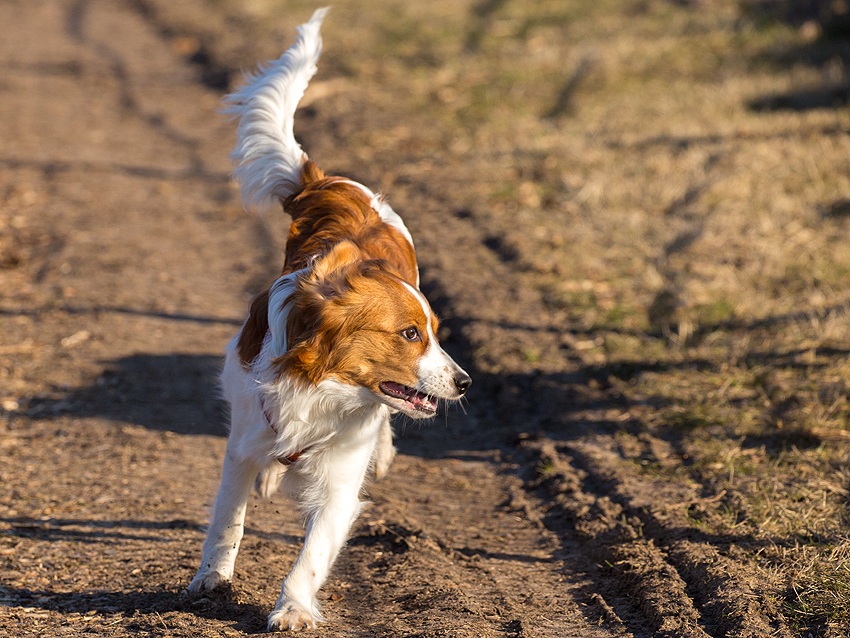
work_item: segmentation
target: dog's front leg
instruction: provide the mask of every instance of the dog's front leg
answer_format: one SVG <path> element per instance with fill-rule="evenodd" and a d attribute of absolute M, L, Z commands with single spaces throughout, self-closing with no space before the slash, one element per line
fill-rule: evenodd
<path fill-rule="evenodd" d="M 390 415 L 388 412 L 383 418 L 379 432 L 377 441 L 373 455 L 374 470 L 376 479 L 382 479 L 387 473 L 396 455 L 397 451 L 393 444 L 393 433 L 390 421 Z"/>
<path fill-rule="evenodd" d="M 213 518 L 203 548 L 203 555 L 200 568 L 187 590 L 194 592 L 209 590 L 220 584 L 231 580 L 236 557 L 243 533 L 247 503 L 254 480 L 258 472 L 258 466 L 250 461 L 239 459 L 229 450 L 225 456 L 220 489 L 217 497 Z"/>
<path fill-rule="evenodd" d="M 333 564 L 348 535 L 350 528 L 360 511 L 359 493 L 369 462 L 374 445 L 374 440 L 355 454 L 347 453 L 344 458 L 327 459 L 323 464 L 328 470 L 322 478 L 312 476 L 318 487 L 319 481 L 325 485 L 308 521 L 305 543 L 294 566 L 284 581 L 279 599 L 273 612 L 269 615 L 268 626 L 270 631 L 299 629 L 306 627 L 315 627 L 315 623 L 321 619 L 316 598 L 317 592 L 324 583 Z"/>

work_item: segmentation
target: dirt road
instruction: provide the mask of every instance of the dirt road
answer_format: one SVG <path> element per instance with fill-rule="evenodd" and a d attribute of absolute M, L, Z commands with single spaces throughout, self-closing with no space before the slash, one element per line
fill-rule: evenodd
<path fill-rule="evenodd" d="M 422 6 L 340 3 L 328 17 L 325 55 L 297 120 L 297 135 L 320 166 L 384 190 L 413 231 L 423 270 L 423 287 L 443 321 L 442 343 L 475 377 L 468 405 L 424 426 L 397 423 L 399 455 L 387 478 L 368 487 L 370 501 L 320 598 L 328 623 L 305 636 L 844 636 L 848 630 L 848 364 L 850 116 L 842 96 L 844 48 L 817 40 L 819 23 L 760 22 L 737 3 L 636 3 L 634 7 L 439 2 Z M 300 3 L 134 0 L 7 0 L 0 10 L 0 324 L 0 636 L 238 636 L 261 632 L 304 533 L 288 502 L 252 502 L 232 588 L 206 595 L 188 595 L 224 453 L 224 415 L 215 380 L 224 346 L 239 326 L 252 295 L 277 276 L 287 221 L 283 214 L 259 220 L 243 214 L 228 174 L 234 127 L 216 109 L 241 68 L 280 54 L 312 8 Z M 799 62 L 780 63 L 792 49 Z"/>

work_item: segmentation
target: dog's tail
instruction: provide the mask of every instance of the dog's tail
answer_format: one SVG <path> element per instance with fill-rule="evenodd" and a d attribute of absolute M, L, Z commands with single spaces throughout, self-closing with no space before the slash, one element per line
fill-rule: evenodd
<path fill-rule="evenodd" d="M 320 26 L 329 8 L 322 8 L 315 11 L 310 21 L 297 27 L 298 39 L 279 59 L 260 69 L 256 75 L 247 76 L 248 84 L 225 98 L 225 112 L 238 117 L 237 144 L 230 156 L 235 165 L 234 176 L 240 182 L 243 207 L 250 211 L 263 211 L 276 201 L 281 201 L 300 189 L 300 171 L 308 158 L 295 139 L 293 131 L 294 114 L 308 84 L 315 72 L 322 45 Z"/>

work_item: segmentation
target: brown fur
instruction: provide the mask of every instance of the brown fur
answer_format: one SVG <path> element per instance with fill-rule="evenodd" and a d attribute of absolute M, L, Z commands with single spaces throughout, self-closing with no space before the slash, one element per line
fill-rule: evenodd
<path fill-rule="evenodd" d="M 379 394 L 379 382 L 390 380 L 412 386 L 416 384 L 415 362 L 428 348 L 427 318 L 418 300 L 402 283 L 387 262 L 368 259 L 361 249 L 351 242 L 343 241 L 336 245 L 318 264 L 296 294 L 287 329 L 289 349 L 278 361 L 281 373 L 314 384 L 331 375 L 344 383 L 366 387 Z M 420 341 L 409 342 L 399 334 L 408 327 L 416 327 L 421 337 Z M 436 318 L 431 315 L 432 326 L 436 326 Z"/>
<path fill-rule="evenodd" d="M 308 168 L 312 163 L 308 161 L 302 171 L 302 190 L 286 200 L 284 207 L 292 219 L 286 250 L 284 273 L 302 269 L 308 265 L 309 259 L 327 252 L 330 247 L 342 240 L 351 241 L 359 247 L 367 259 L 383 259 L 402 279 L 415 286 L 416 277 L 416 260 L 413 248 L 400 232 L 382 221 L 364 192 L 358 188 L 336 177 L 309 180 L 322 174 L 318 169 Z"/>
<path fill-rule="evenodd" d="M 401 286 L 400 280 L 416 286 L 417 267 L 414 249 L 400 232 L 382 221 L 364 192 L 340 178 L 327 176 L 311 161 L 306 161 L 301 173 L 302 189 L 288 198 L 283 204 L 292 219 L 287 245 L 283 274 L 303 269 L 318 258 L 310 282 L 322 281 L 310 291 L 325 301 L 337 297 L 331 307 L 342 308 L 339 298 L 352 293 L 365 303 L 367 291 L 380 297 L 382 292 L 364 280 L 371 278 L 384 279 L 388 276 L 396 280 L 389 285 Z M 327 329 L 342 334 L 359 322 L 350 316 L 337 326 L 326 311 L 318 312 L 318 307 L 299 296 L 299 301 L 289 319 L 304 325 L 292 325 L 288 328 L 289 342 L 293 344 L 306 334 L 313 334 L 315 341 L 319 332 Z M 243 366 L 248 368 L 259 353 L 268 327 L 268 304 L 269 292 L 265 290 L 252 301 L 249 317 L 238 339 L 238 351 Z M 306 353 L 306 346 L 301 342 L 298 356 L 285 357 L 282 367 L 290 367 L 292 372 L 315 383 L 332 368 L 348 379 L 355 379 L 358 375 L 325 352 L 322 359 Z M 417 306 L 410 311 L 424 319 L 421 307 L 408 291 L 399 293 Z M 375 302 L 368 304 L 377 313 L 391 312 L 389 308 L 375 306 Z M 399 330 L 419 323 L 412 322 L 393 328 Z M 423 324 L 420 332 L 425 339 L 426 332 Z M 333 250 L 342 243 L 340 250 Z"/>
<path fill-rule="evenodd" d="M 252 361 L 259 355 L 265 335 L 268 329 L 268 311 L 269 291 L 267 290 L 257 295 L 251 302 L 248 320 L 244 324 L 237 343 L 237 347 L 243 367 L 249 368 Z"/>

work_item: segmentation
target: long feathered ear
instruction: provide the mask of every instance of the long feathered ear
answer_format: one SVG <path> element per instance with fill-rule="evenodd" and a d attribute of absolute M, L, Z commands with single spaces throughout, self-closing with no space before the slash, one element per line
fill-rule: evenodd
<path fill-rule="evenodd" d="M 312 273 L 311 279 L 321 279 L 325 278 L 335 271 L 339 271 L 349 265 L 364 260 L 364 256 L 362 250 L 352 241 L 345 240 L 336 244 L 315 263 Z"/>
<path fill-rule="evenodd" d="M 300 279 L 308 274 L 309 268 L 284 275 L 275 281 L 270 290 L 268 308 L 268 321 L 271 344 L 271 358 L 275 359 L 283 355 L 287 348 L 287 327 L 290 313 L 293 307 L 293 297 Z"/>
<path fill-rule="evenodd" d="M 325 255 L 313 261 L 307 268 L 284 275 L 274 282 L 270 290 L 268 308 L 268 320 L 271 343 L 270 355 L 273 360 L 285 354 L 288 348 L 288 340 L 292 335 L 296 340 L 307 330 L 316 333 L 323 306 L 330 300 L 342 296 L 348 288 L 348 278 L 349 266 L 363 261 L 363 253 L 353 242 L 344 241 L 337 244 Z"/>
<path fill-rule="evenodd" d="M 322 298 L 327 299 L 341 296 L 347 288 L 347 278 L 348 266 L 364 261 L 364 256 L 360 248 L 351 241 L 342 241 L 337 244 L 327 253 L 314 263 L 308 281 Z"/>

